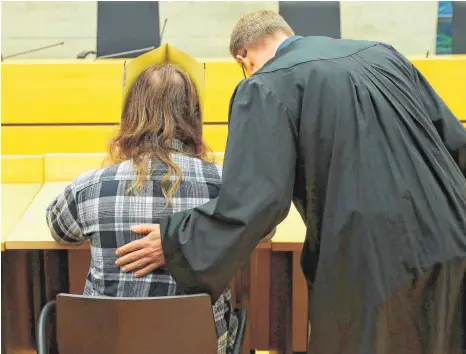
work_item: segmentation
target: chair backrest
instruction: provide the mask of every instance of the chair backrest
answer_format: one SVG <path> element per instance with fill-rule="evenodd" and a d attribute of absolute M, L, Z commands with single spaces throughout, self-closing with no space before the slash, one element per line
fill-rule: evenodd
<path fill-rule="evenodd" d="M 97 31 L 97 57 L 130 51 L 151 47 L 160 47 L 159 11 L 159 6 L 157 1 L 146 1 L 142 2 L 134 1 L 97 1 L 97 8 L 98 26 Z M 145 52 L 133 52 L 135 53 L 117 55 L 118 58 L 135 58 Z"/>
<path fill-rule="evenodd" d="M 339 39 L 341 36 L 340 13 L 340 1 L 279 1 L 279 12 L 297 35 L 306 36 L 325 36 Z"/>
<path fill-rule="evenodd" d="M 57 298 L 57 341 L 60 354 L 96 353 L 121 354 L 135 353 L 140 354 L 215 354 L 217 350 L 217 340 L 210 298 L 207 294 L 170 297 L 148 298 L 127 298 L 95 297 L 65 294 L 60 294 Z"/>

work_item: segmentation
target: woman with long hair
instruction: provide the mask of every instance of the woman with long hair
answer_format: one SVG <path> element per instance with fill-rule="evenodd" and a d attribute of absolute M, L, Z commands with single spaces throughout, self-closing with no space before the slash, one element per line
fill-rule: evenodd
<path fill-rule="evenodd" d="M 174 65 L 164 64 L 150 67 L 144 70 L 131 87 L 125 100 L 118 134 L 109 142 L 109 158 L 104 168 L 83 173 L 67 186 L 63 194 L 56 198 L 47 209 L 47 221 L 54 239 L 59 243 L 77 245 L 89 240 L 91 245 L 91 265 L 87 276 L 84 295 L 123 297 L 146 297 L 169 296 L 180 294 L 176 284 L 166 268 L 158 269 L 141 278 L 132 273 L 124 273 L 115 265 L 117 248 L 141 237 L 130 230 L 133 225 L 158 223 L 160 219 L 171 214 L 203 204 L 217 196 L 221 183 L 221 167 L 215 164 L 202 137 L 202 122 L 198 94 L 188 75 Z M 218 339 L 218 353 L 227 353 L 234 343 L 238 323 L 231 306 L 231 291 L 228 287 L 213 306 Z"/>

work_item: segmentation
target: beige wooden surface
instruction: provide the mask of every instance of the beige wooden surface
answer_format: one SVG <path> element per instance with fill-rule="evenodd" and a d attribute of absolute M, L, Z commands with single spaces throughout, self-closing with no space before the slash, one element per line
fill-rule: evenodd
<path fill-rule="evenodd" d="M 272 251 L 300 251 L 304 242 L 306 234 L 306 228 L 304 223 L 296 208 L 292 203 L 289 213 L 287 217 L 277 228 L 276 233 L 272 240 Z"/>
<path fill-rule="evenodd" d="M 50 182 L 44 184 L 19 221 L 9 235 L 5 242 L 5 249 L 61 249 L 72 248 L 63 246 L 55 242 L 50 233 L 46 220 L 46 209 L 56 196 L 63 192 L 69 182 Z"/>
<path fill-rule="evenodd" d="M 51 236 L 46 222 L 45 215 L 46 208 L 64 189 L 69 182 L 46 182 L 39 191 L 23 215 L 9 235 L 5 242 L 6 249 L 69 249 L 74 247 L 64 246 L 57 244 Z M 304 241 L 306 229 L 297 210 L 292 206 L 287 217 L 277 228 L 277 230 L 272 240 L 272 250 L 281 251 L 292 251 L 301 250 Z M 88 245 L 79 246 L 85 249 Z"/>
<path fill-rule="evenodd" d="M 17 222 L 19 221 L 24 212 L 25 212 L 39 190 L 41 185 L 40 183 L 29 183 L 25 184 L 15 183 L 2 183 L 1 198 L 1 249 L 4 250 L 4 243 Z"/>

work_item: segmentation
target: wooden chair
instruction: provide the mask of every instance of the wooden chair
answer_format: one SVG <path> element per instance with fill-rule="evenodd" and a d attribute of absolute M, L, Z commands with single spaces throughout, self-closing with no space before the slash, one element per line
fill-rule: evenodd
<path fill-rule="evenodd" d="M 47 325 L 51 316 L 56 312 L 57 345 L 60 354 L 82 354 L 87 353 L 126 354 L 132 353 L 145 354 L 176 354 L 180 353 L 191 354 L 215 354 L 217 350 L 217 341 L 210 297 L 206 294 L 169 297 L 147 298 L 128 298 L 96 297 L 66 294 L 59 294 L 56 301 L 51 301 L 45 305 L 40 314 L 37 329 L 37 354 L 48 354 L 47 341 Z M 246 325 L 246 311 L 242 309 L 234 309 L 238 314 L 240 325 L 232 354 L 240 353 Z"/>

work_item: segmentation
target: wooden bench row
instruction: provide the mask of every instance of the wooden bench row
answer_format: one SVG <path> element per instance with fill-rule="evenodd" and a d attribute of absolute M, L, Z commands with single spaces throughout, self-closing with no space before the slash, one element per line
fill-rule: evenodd
<path fill-rule="evenodd" d="M 119 123 L 122 93 L 122 76 L 124 60 L 108 60 L 86 61 L 81 60 L 17 61 L 2 62 L 2 124 L 88 124 Z M 466 56 L 434 56 L 429 58 L 410 58 L 413 64 L 423 73 L 460 120 L 466 120 L 466 107 L 463 102 L 466 95 Z M 208 123 L 226 123 L 230 98 L 236 86 L 243 77 L 240 66 L 230 58 L 208 59 L 196 59 L 204 68 L 205 90 L 203 99 L 204 107 L 204 121 Z M 27 139 L 22 138 L 21 143 L 27 143 Z"/>
<path fill-rule="evenodd" d="M 64 181 L 71 181 L 80 174 L 89 170 L 101 168 L 106 155 L 105 153 L 45 153 L 47 154 L 27 155 L 1 155 L 2 174 L 1 179 L 2 183 L 38 183 Z M 216 163 L 223 164 L 224 152 L 216 152 L 212 154 Z"/>
<path fill-rule="evenodd" d="M 124 60 L 119 59 L 90 61 L 78 60 L 17 61 L 13 60 L 1 63 L 2 71 L 2 124 L 23 124 L 118 123 L 120 119 L 120 111 L 122 103 L 122 80 Z M 233 60 L 229 58 L 219 59 L 196 59 L 204 69 L 205 93 L 199 98 L 203 101 L 205 122 L 226 123 L 230 99 L 236 86 L 243 77 L 241 67 Z"/>
<path fill-rule="evenodd" d="M 101 152 L 107 151 L 107 146 L 110 139 L 115 136 L 118 126 L 115 124 L 89 125 L 67 125 L 63 124 L 53 125 L 6 125 L 2 123 L 1 140 L 2 154 L 15 155 L 40 155 L 50 153 L 56 153 L 77 154 Z M 226 123 L 212 125 L 204 125 L 203 130 L 203 135 L 206 142 L 213 151 L 225 151 L 228 132 L 228 128 Z"/>

